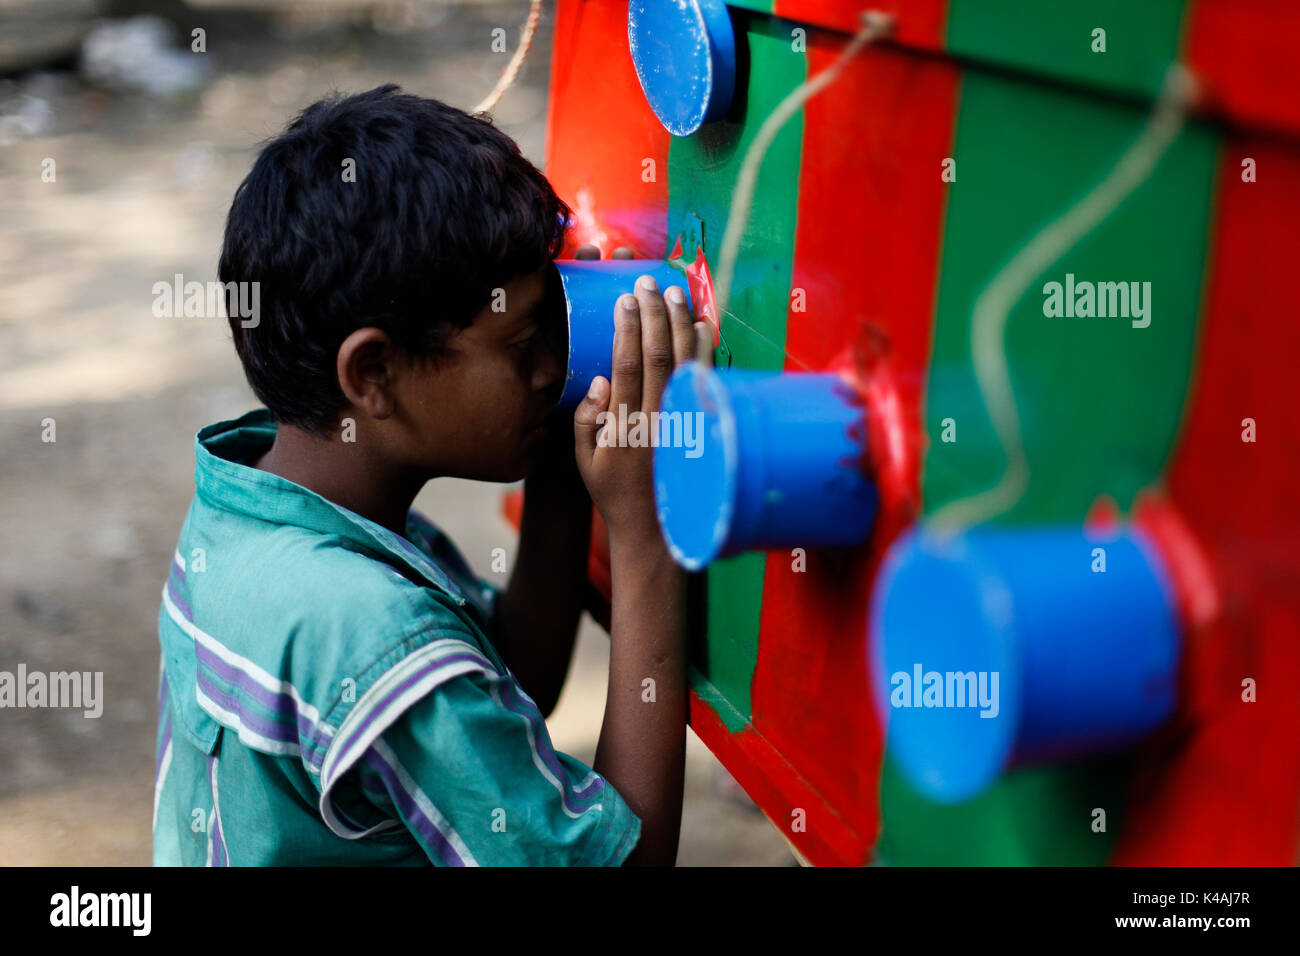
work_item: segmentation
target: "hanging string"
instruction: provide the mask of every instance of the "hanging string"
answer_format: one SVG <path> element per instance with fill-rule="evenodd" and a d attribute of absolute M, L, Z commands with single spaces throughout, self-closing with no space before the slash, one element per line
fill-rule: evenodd
<path fill-rule="evenodd" d="M 725 314 L 741 243 L 748 219 L 759 170 L 768 149 L 782 127 L 806 102 L 836 79 L 843 68 L 863 47 L 889 33 L 894 23 L 892 16 L 872 9 L 861 14 L 863 26 L 833 64 L 796 88 L 784 98 L 766 119 L 748 148 L 737 178 L 720 252 L 719 267 L 714 285 L 719 315 Z"/>
<path fill-rule="evenodd" d="M 1147 179 L 1181 130 L 1195 94 L 1194 77 L 1177 62 L 1168 69 L 1161 93 L 1143 131 L 1097 186 L 1030 239 L 987 283 L 975 301 L 971 321 L 971 352 L 978 388 L 1007 462 L 1002 477 L 993 488 L 946 503 L 929 518 L 929 524 L 952 533 L 1003 514 L 1018 503 L 1028 487 L 1029 469 L 1005 351 L 1005 332 L 1010 312 L 1035 280 L 1106 219 Z"/>
<path fill-rule="evenodd" d="M 531 0 L 529 14 L 521 30 L 520 43 L 518 48 L 503 72 L 492 92 L 473 109 L 471 113 L 491 112 L 509 87 L 514 83 L 531 47 L 541 12 L 542 0 Z"/>
<path fill-rule="evenodd" d="M 972 361 L 980 393 L 1007 462 L 1001 480 L 990 489 L 946 503 L 926 523 L 953 531 L 991 519 L 1013 508 L 1027 490 L 1029 469 L 1005 351 L 1005 332 L 1010 312 L 1034 280 L 1112 214 L 1149 176 L 1181 131 L 1197 90 L 1193 75 L 1177 62 L 1168 69 L 1161 93 L 1144 130 L 1095 188 L 1035 235 L 983 288 L 972 309 L 971 332 Z M 878 10 L 861 12 L 862 27 L 833 64 L 789 93 L 764 121 L 744 156 L 731 202 L 714 286 L 718 312 L 809 372 L 815 370 L 727 309 L 741 243 L 747 224 L 761 164 L 776 135 L 807 101 L 827 87 L 865 46 L 890 34 L 895 18 Z M 541 9 L 541 0 L 531 0 L 529 15 L 521 31 L 521 43 L 491 94 L 472 112 L 490 111 L 516 78 L 532 44 Z"/>

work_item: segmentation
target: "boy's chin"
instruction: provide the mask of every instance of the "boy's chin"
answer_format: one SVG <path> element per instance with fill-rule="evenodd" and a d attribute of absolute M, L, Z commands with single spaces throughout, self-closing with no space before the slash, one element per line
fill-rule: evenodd
<path fill-rule="evenodd" d="M 509 480 L 522 480 L 537 470 L 543 459 L 543 447 L 539 442 L 521 450 L 518 466 L 518 472 L 516 477 Z"/>
<path fill-rule="evenodd" d="M 541 442 L 524 442 L 510 451 L 514 452 L 498 456 L 495 461 L 489 462 L 480 461 L 477 468 L 463 470 L 458 476 L 473 480 L 503 483 L 511 483 L 523 480 L 530 474 L 537 469 L 542 459 L 543 446 Z"/>
<path fill-rule="evenodd" d="M 530 474 L 536 470 L 536 464 L 535 455 L 525 458 L 524 462 L 512 470 L 507 477 L 499 479 L 504 482 L 514 482 L 521 481 L 527 478 Z"/>
<path fill-rule="evenodd" d="M 484 480 L 506 483 L 518 482 L 528 477 L 538 466 L 540 460 L 539 449 L 535 447 L 522 449 L 512 461 L 502 464 L 499 468 L 493 469 L 492 475 Z"/>

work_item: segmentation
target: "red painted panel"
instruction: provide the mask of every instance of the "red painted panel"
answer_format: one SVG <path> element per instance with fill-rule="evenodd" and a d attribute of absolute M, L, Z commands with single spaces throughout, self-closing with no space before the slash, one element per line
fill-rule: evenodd
<path fill-rule="evenodd" d="M 692 688 L 689 698 L 689 723 L 694 731 L 780 831 L 810 863 L 821 866 L 840 865 L 862 865 L 868 861 L 872 840 L 865 840 L 823 802 L 820 796 L 764 738 L 748 727 L 737 733 L 730 732 L 710 705 Z"/>
<path fill-rule="evenodd" d="M 1184 22 L 1184 58 L 1201 81 L 1204 91 L 1203 108 L 1245 126 L 1300 132 L 1300 19 L 1300 7 L 1291 0 L 1189 0 Z M 947 48 L 948 0 L 882 0 L 865 5 L 838 0 L 774 0 L 773 12 L 786 19 L 851 34 L 860 29 L 860 12 L 866 8 L 894 15 L 895 27 L 890 42 L 911 48 L 938 52 Z M 975 60 L 997 65 L 997 56 L 973 53 Z M 742 6 L 756 5 L 746 0 Z"/>
<path fill-rule="evenodd" d="M 920 406 L 930 342 L 946 187 L 940 178 L 942 158 L 951 155 L 959 81 L 955 65 L 894 50 L 869 48 L 847 67 L 836 82 L 806 104 L 798 217 L 792 287 L 804 290 L 806 312 L 790 311 L 787 327 L 787 370 L 828 368 L 843 361 L 845 343 L 876 339 L 888 344 L 887 365 L 898 390 L 908 437 L 919 446 Z M 870 545 L 850 553 L 810 552 L 805 573 L 793 571 L 790 553 L 773 553 L 767 561 L 758 658 L 751 690 L 754 728 L 806 778 L 823 802 L 851 824 L 861 847 L 870 848 L 878 830 L 878 776 L 882 750 L 881 732 L 871 708 L 866 661 L 866 614 L 872 580 L 885 547 L 910 515 L 893 511 L 884 514 Z M 822 44 L 810 51 L 810 75 L 832 63 L 842 47 Z M 794 833 L 795 843 L 816 863 L 816 849 Z"/>
<path fill-rule="evenodd" d="M 1231 139 L 1223 149 L 1199 365 L 1182 441 L 1166 477 L 1169 495 L 1210 560 L 1218 594 L 1214 619 L 1188 633 L 1181 723 L 1151 747 L 1147 776 L 1136 781 L 1127 826 L 1114 861 L 1119 863 L 1187 865 L 1295 864 L 1300 840 L 1300 701 L 1294 690 L 1300 683 L 1300 499 L 1294 491 L 1300 468 L 1300 406 L 1295 397 L 1295 364 L 1300 354 L 1300 327 L 1287 315 L 1300 248 L 1300 152 L 1262 139 Z M 1241 182 L 1241 158 L 1257 160 L 1258 182 Z M 1258 701 L 1242 701 L 1242 679 L 1256 680 Z M 1257 442 L 1242 442 L 1244 418 L 1256 419 Z"/>
<path fill-rule="evenodd" d="M 580 244 L 597 243 L 606 257 L 618 246 L 629 246 L 638 257 L 657 258 L 665 255 L 668 194 L 667 159 L 670 136 L 655 117 L 642 92 L 628 48 L 626 3 L 580 0 L 561 0 L 556 6 L 549 105 L 546 175 L 559 195 L 573 207 L 577 219 L 560 257 L 568 257 Z M 652 181 L 648 179 L 646 159 L 654 162 Z"/>
<path fill-rule="evenodd" d="M 1187 16 L 1184 58 L 1206 88 L 1207 107 L 1245 125 L 1271 127 L 1300 133 L 1300 19 L 1300 7 L 1291 0 L 1194 0 Z"/>
<path fill-rule="evenodd" d="M 869 3 L 847 2 L 843 0 L 773 0 L 774 15 L 855 35 L 861 28 L 860 14 L 864 10 L 878 11 L 895 16 L 895 27 L 892 39 L 904 45 L 933 50 L 943 49 L 948 0 L 881 0 Z"/>

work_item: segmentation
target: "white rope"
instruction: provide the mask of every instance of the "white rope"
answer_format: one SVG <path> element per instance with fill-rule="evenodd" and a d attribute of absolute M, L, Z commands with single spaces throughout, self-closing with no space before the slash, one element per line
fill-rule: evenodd
<path fill-rule="evenodd" d="M 494 108 L 506 91 L 514 82 L 527 56 L 533 40 L 537 24 L 540 18 L 542 0 L 531 0 L 529 15 L 521 31 L 520 44 L 511 60 L 503 72 L 494 90 L 470 112 L 474 113 L 489 112 Z"/>
<path fill-rule="evenodd" d="M 1117 209 L 1149 176 L 1181 130 L 1195 91 L 1194 78 L 1177 62 L 1167 72 L 1163 88 L 1145 128 L 1098 185 L 1030 239 L 1009 262 L 998 271 L 977 297 L 972 313 L 971 330 L 972 358 L 980 393 L 1007 460 L 1003 476 L 993 488 L 945 504 L 930 517 L 928 524 L 951 533 L 1000 515 L 1018 503 L 1027 488 L 1029 471 L 1005 350 L 1004 335 L 1011 310 L 1035 280 Z"/>
<path fill-rule="evenodd" d="M 852 39 L 836 62 L 789 93 L 766 119 L 748 148 L 737 178 L 720 252 L 719 265 L 714 286 L 719 317 L 725 314 L 742 238 L 746 227 L 760 167 L 768 149 L 780 130 L 804 103 L 831 83 L 845 66 L 864 46 L 885 35 L 892 29 L 894 19 L 890 15 L 873 10 L 861 12 L 863 27 Z"/>

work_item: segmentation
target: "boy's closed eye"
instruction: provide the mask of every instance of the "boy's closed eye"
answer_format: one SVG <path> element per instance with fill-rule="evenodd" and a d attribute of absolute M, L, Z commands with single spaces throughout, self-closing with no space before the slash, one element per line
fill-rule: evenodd
<path fill-rule="evenodd" d="M 521 353 L 526 354 L 530 353 L 535 346 L 539 337 L 539 327 L 534 323 L 524 330 L 523 335 L 511 343 L 512 347 L 518 349 Z"/>
<path fill-rule="evenodd" d="M 531 353 L 535 348 L 544 343 L 559 355 L 567 346 L 567 330 L 555 312 L 554 305 L 548 297 L 544 297 L 530 311 L 528 324 L 512 342 L 512 346 L 517 346 L 525 353 Z"/>
<path fill-rule="evenodd" d="M 509 342 L 510 347 L 526 352 L 530 351 L 536 345 L 542 330 L 544 300 L 535 304 L 529 311 L 523 324 Z"/>

